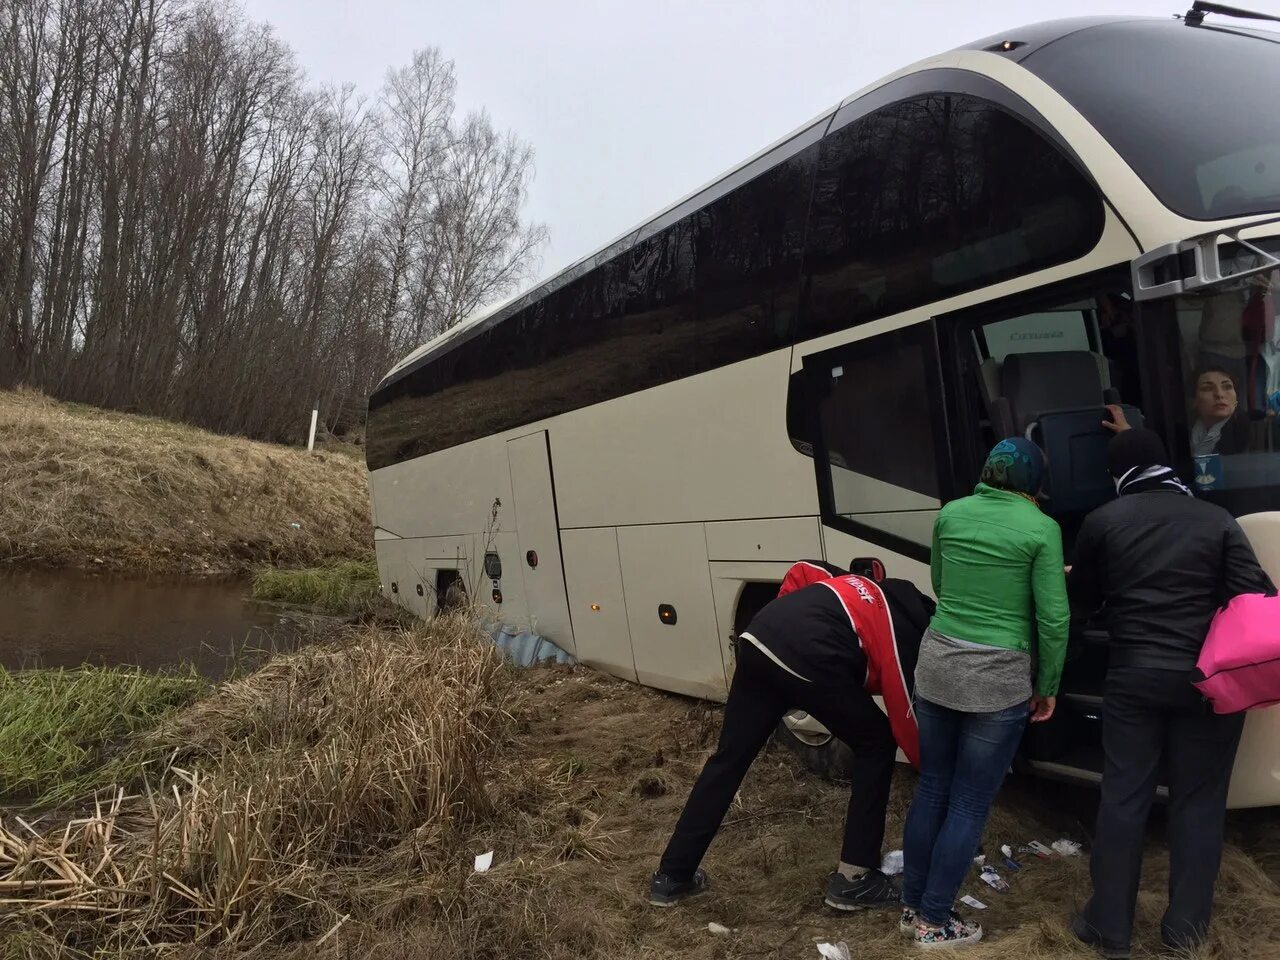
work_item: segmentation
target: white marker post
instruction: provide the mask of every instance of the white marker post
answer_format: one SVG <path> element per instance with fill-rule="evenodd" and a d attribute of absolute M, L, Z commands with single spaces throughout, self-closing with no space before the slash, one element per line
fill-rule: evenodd
<path fill-rule="evenodd" d="M 309 452 L 313 451 L 317 426 L 318 414 L 318 409 L 312 409 L 309 436 L 307 448 Z"/>

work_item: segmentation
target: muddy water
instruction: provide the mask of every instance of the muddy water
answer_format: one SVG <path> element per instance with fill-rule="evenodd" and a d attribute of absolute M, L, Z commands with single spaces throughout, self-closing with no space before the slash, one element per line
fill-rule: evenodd
<path fill-rule="evenodd" d="M 7 572 L 0 569 L 0 665 L 9 668 L 77 666 L 84 663 L 152 668 L 192 663 L 203 673 L 214 678 L 224 675 L 238 659 L 252 659 L 258 651 L 291 645 L 297 634 L 286 615 L 276 608 L 250 600 L 245 583 L 139 581 L 50 571 Z"/>

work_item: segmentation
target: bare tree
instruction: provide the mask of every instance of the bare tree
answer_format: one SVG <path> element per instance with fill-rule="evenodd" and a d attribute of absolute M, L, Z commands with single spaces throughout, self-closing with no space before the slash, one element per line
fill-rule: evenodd
<path fill-rule="evenodd" d="M 399 347 L 424 338 L 426 331 L 425 317 L 414 312 L 411 299 L 403 295 L 411 266 L 416 266 L 420 283 L 424 269 L 429 277 L 435 256 L 425 242 L 431 236 L 427 227 L 438 208 L 444 160 L 454 140 L 451 126 L 456 86 L 453 63 L 444 59 L 437 48 L 429 48 L 415 53 L 409 66 L 389 71 L 382 93 L 382 162 L 378 186 L 381 203 L 378 212 L 381 254 L 387 281 L 381 321 L 384 336 Z"/>
<path fill-rule="evenodd" d="M 377 104 L 369 105 L 351 89 L 309 91 L 288 47 L 234 8 L 200 0 L 0 0 L 0 386 L 26 382 L 59 396 L 184 419 L 215 429 L 277 439 L 296 437 L 318 398 L 332 427 L 359 425 L 368 392 L 399 353 L 509 290 L 530 273 L 544 230 L 520 217 L 532 172 L 532 150 L 511 134 L 499 134 L 482 114 L 455 121 L 455 67 L 435 48 L 422 49 L 407 66 L 389 71 Z"/>
<path fill-rule="evenodd" d="M 547 240 L 545 226 L 523 223 L 519 213 L 526 200 L 533 169 L 533 150 L 513 134 L 497 132 L 484 112 L 467 116 L 446 159 L 446 179 L 437 214 L 427 226 L 431 238 L 427 244 L 436 254 L 434 293 L 435 302 L 433 334 L 437 334 L 465 318 L 482 304 L 510 292 L 534 270 L 536 250 Z"/>

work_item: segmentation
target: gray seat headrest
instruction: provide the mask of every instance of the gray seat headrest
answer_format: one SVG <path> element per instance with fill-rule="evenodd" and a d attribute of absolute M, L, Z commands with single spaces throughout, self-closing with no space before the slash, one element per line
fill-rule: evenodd
<path fill-rule="evenodd" d="M 1009 400 L 1018 432 L 1025 431 L 1028 425 L 1046 413 L 1104 405 L 1104 384 L 1096 357 L 1090 351 L 1046 351 L 1042 352 L 1007 355 L 1001 367 L 1002 394 Z"/>

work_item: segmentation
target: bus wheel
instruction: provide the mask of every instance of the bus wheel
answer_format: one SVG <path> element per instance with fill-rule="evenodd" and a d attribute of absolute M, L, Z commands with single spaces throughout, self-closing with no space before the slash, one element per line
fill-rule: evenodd
<path fill-rule="evenodd" d="M 806 713 L 799 711 L 792 711 L 785 716 L 775 731 L 775 740 L 799 756 L 807 769 L 827 779 L 846 780 L 850 778 L 852 753 L 844 743 L 830 734 L 824 727 Z"/>

